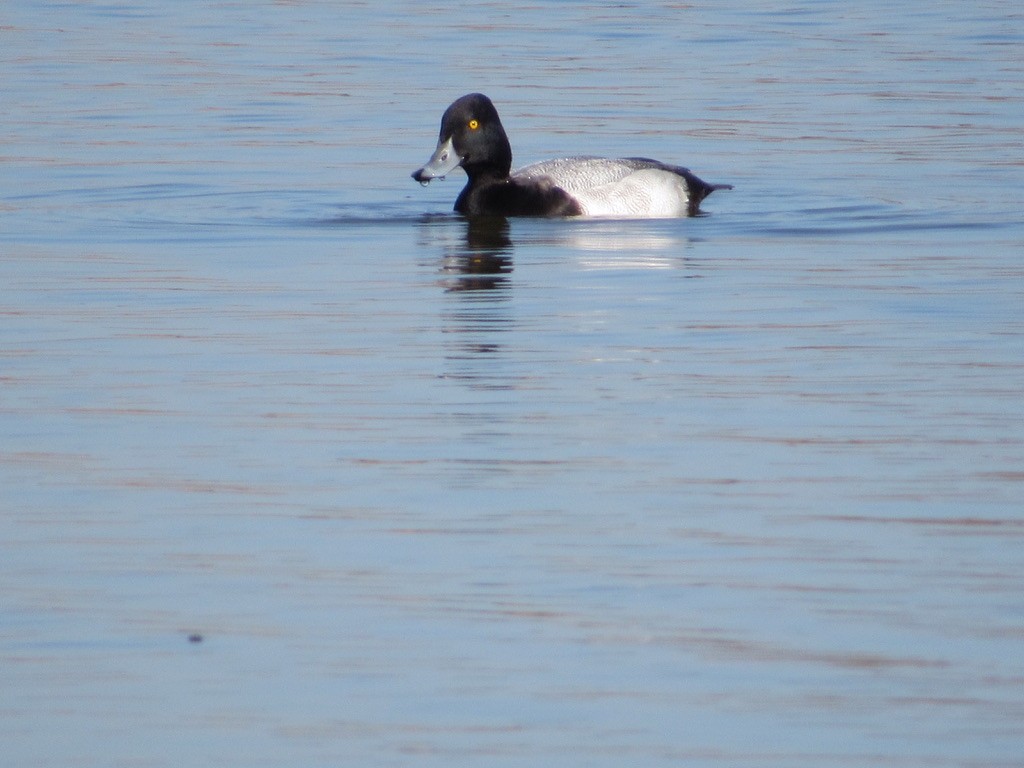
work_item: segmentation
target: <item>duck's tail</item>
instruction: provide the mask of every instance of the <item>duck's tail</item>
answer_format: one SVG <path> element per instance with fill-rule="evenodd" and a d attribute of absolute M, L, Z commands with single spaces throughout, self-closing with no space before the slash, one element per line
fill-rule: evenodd
<path fill-rule="evenodd" d="M 713 192 L 717 190 L 729 190 L 733 189 L 733 185 L 729 184 L 716 184 L 708 183 L 704 181 L 690 172 L 683 175 L 686 180 L 688 188 L 688 212 L 691 216 L 699 214 L 700 203 Z"/>

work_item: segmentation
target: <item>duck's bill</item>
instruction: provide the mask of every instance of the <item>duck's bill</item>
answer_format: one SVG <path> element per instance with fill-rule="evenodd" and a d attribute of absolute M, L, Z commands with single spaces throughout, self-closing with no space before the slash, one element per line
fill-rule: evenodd
<path fill-rule="evenodd" d="M 453 141 L 450 137 L 439 142 L 435 151 L 427 163 L 421 168 L 412 173 L 412 178 L 424 185 L 436 178 L 442 178 L 461 164 L 463 158 L 456 153 L 453 145 Z"/>

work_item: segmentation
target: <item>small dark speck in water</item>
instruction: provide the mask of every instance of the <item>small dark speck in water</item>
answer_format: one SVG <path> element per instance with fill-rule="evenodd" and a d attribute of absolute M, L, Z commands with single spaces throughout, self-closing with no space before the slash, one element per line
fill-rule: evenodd
<path fill-rule="evenodd" d="M 195 644 L 200 643 L 204 640 L 203 635 L 197 633 L 190 633 L 188 636 L 188 641 Z"/>

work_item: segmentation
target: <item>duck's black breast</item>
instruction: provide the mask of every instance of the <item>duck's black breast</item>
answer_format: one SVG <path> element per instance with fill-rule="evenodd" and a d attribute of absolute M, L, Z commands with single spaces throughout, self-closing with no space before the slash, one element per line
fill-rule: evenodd
<path fill-rule="evenodd" d="M 472 178 L 459 196 L 455 204 L 455 210 L 464 215 L 525 216 L 543 216 L 560 217 L 581 215 L 583 211 L 578 201 L 564 190 L 545 179 L 522 180 L 511 178 L 492 177 Z"/>

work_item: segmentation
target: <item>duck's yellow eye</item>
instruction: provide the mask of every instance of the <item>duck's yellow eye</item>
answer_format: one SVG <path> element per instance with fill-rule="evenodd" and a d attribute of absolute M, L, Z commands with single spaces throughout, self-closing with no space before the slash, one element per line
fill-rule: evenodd
<path fill-rule="evenodd" d="M 468 124 L 469 130 L 477 130 L 479 127 L 479 122 L 475 119 L 471 119 Z"/>

